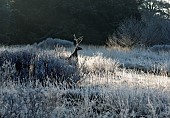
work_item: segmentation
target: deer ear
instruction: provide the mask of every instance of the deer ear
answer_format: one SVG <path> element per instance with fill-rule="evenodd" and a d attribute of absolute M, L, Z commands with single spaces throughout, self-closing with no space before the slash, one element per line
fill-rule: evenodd
<path fill-rule="evenodd" d="M 82 48 L 78 46 L 77 48 L 78 50 L 82 50 Z"/>
<path fill-rule="evenodd" d="M 75 41 L 76 39 L 77 41 L 77 38 L 75 34 L 73 36 Z"/>

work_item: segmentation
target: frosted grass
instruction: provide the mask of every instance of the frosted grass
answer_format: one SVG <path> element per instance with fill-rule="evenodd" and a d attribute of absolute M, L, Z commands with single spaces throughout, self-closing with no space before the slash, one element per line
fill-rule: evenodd
<path fill-rule="evenodd" d="M 164 76 L 146 73 L 142 72 L 138 72 L 134 70 L 130 70 L 123 68 L 119 68 L 119 65 L 127 63 L 144 65 L 152 67 L 154 62 L 161 64 L 162 63 L 168 67 L 170 66 L 165 64 L 169 62 L 169 54 L 165 53 L 159 54 L 146 50 L 129 50 L 125 51 L 117 50 L 111 50 L 104 47 L 83 46 L 83 51 L 80 52 L 79 59 L 79 69 L 81 77 L 81 81 L 78 87 L 71 89 L 67 89 L 63 86 L 55 86 L 49 83 L 49 86 L 43 87 L 37 82 L 36 86 L 32 86 L 32 83 L 25 85 L 14 83 L 10 81 L 0 83 L 0 117 L 6 118 L 13 117 L 26 117 L 47 118 L 45 117 L 54 118 L 60 117 L 79 118 L 95 117 L 104 118 L 102 117 L 126 118 L 133 117 L 131 118 L 148 117 L 155 117 L 163 118 L 170 117 L 170 78 L 164 74 Z M 72 48 L 67 49 L 63 48 L 58 48 L 54 50 L 41 50 L 40 53 L 41 55 L 45 54 L 49 55 L 53 55 L 58 57 L 65 58 L 71 53 Z M 14 47 L 4 47 L 0 48 L 0 52 L 5 50 L 14 51 L 26 49 L 31 47 Z M 6 73 L 2 73 L 1 75 L 1 76 Z M 154 66 L 157 68 L 157 65 Z"/>

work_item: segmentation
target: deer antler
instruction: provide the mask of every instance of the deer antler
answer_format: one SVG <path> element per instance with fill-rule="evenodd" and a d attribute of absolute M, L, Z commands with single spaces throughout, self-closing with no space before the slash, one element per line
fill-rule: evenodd
<path fill-rule="evenodd" d="M 83 38 L 83 36 L 82 36 L 78 38 L 77 38 L 75 34 L 73 35 L 74 37 L 75 42 L 76 40 L 76 45 L 78 45 L 82 42 Z"/>

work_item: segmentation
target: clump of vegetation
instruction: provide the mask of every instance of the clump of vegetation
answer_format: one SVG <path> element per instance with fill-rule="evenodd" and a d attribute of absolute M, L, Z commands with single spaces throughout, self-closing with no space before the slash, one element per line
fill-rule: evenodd
<path fill-rule="evenodd" d="M 129 48 L 142 46 L 149 47 L 147 46 L 160 45 L 170 45 L 170 36 L 169 31 L 170 33 L 170 28 L 169 9 L 170 4 L 166 2 L 154 1 L 145 1 L 142 5 L 140 9 L 141 17 L 141 19 L 131 18 L 126 19 L 121 23 L 117 29 L 117 31 L 112 34 L 114 35 L 110 35 L 107 42 L 106 42 L 108 46 L 112 47 L 113 46 L 129 47 Z"/>
<path fill-rule="evenodd" d="M 67 57 L 71 54 L 70 49 L 60 48 L 59 47 L 54 50 L 38 50 L 37 48 L 30 46 L 24 46 L 22 47 L 4 47 L 0 48 L 1 61 L 3 65 L 0 70 L 0 79 L 4 81 L 0 81 L 0 117 L 55 117 L 85 117 L 83 118 L 92 117 L 113 117 L 117 118 L 122 117 L 170 117 L 170 96 L 169 98 L 170 81 L 168 75 L 158 75 L 142 72 L 144 71 L 138 72 L 134 70 L 130 70 L 125 68 L 119 68 L 120 64 L 125 64 L 129 63 L 134 66 L 139 65 L 148 66 L 156 68 L 159 68 L 159 64 L 165 64 L 169 69 L 169 53 L 164 53 L 158 54 L 150 51 L 134 49 L 129 51 L 113 50 L 105 47 L 83 46 L 83 50 L 78 57 L 79 61 L 76 71 L 79 72 L 77 77 L 81 80 L 78 86 L 71 89 L 64 86 L 65 82 L 55 86 L 52 82 L 46 81 L 47 86 L 42 86 L 37 80 L 34 84 L 30 82 L 23 86 L 23 84 L 10 81 L 15 78 L 16 71 L 15 60 L 19 58 L 22 64 L 27 64 L 28 59 L 35 59 L 29 62 L 34 63 L 37 68 L 35 75 L 40 78 L 44 79 L 46 72 L 44 69 L 56 67 L 57 71 L 63 73 L 62 77 L 68 77 L 74 70 L 65 59 Z M 44 65 L 47 61 L 50 66 L 45 68 Z M 48 74 L 45 79 L 53 79 Z"/>
<path fill-rule="evenodd" d="M 46 84 L 48 77 L 50 82 L 56 83 L 71 82 L 75 83 L 80 80 L 80 79 L 77 66 L 72 64 L 68 59 L 67 61 L 67 57 L 59 57 L 59 54 L 57 55 L 54 53 L 60 53 L 55 50 L 56 51 L 48 55 L 48 51 L 44 51 L 33 48 L 24 49 L 24 50 L 19 48 L 14 51 L 12 50 L 8 50 L 0 51 L 0 64 L 1 78 L 1 82 L 6 81 L 12 80 L 13 81 L 19 81 L 22 83 L 27 83 L 31 81 L 39 81 L 44 85 L 45 82 Z"/>
<path fill-rule="evenodd" d="M 135 19 L 129 19 L 123 22 L 121 26 L 118 28 L 117 32 L 110 36 L 109 37 L 107 43 L 107 45 L 111 47 L 114 46 L 129 47 L 129 48 L 133 47 L 142 46 L 142 45 L 146 47 L 148 46 L 159 45 L 170 45 L 170 36 L 168 32 L 170 31 L 170 22 L 168 19 L 164 19 L 157 17 L 153 17 L 155 18 L 148 19 L 144 21 L 140 21 Z"/>
<path fill-rule="evenodd" d="M 64 47 L 68 48 L 69 47 L 73 47 L 74 45 L 74 43 L 70 41 L 66 40 L 59 39 L 53 38 L 55 39 L 51 38 L 48 38 L 44 40 L 43 41 L 38 43 L 37 45 L 35 44 L 33 45 L 39 48 L 46 49 L 54 49 L 59 46 L 60 47 Z"/>
<path fill-rule="evenodd" d="M 151 47 L 150 50 L 158 53 L 161 52 L 170 52 L 170 45 L 155 45 Z"/>

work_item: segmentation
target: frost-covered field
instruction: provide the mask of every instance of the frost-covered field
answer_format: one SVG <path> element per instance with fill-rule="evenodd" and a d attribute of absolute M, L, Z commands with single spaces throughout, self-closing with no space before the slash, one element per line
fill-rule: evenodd
<path fill-rule="evenodd" d="M 0 74 L 0 118 L 19 117 L 23 118 L 27 117 L 44 118 L 48 117 L 53 118 L 61 117 L 64 118 L 78 118 L 99 117 L 130 118 L 128 117 L 135 118 L 144 117 L 155 118 L 157 117 L 162 118 L 166 118 L 170 117 L 170 78 L 167 72 L 170 70 L 170 55 L 166 52 L 157 53 L 142 49 L 127 50 L 115 49 L 109 49 L 104 47 L 88 46 L 83 46 L 83 50 L 79 52 L 79 61 L 78 66 L 76 69 L 69 65 L 65 60 L 71 53 L 72 48 L 64 49 L 66 48 L 57 48 L 54 50 L 47 50 L 37 49 L 31 46 L 24 46 L 20 47 L 0 47 L 0 55 L 5 54 L 7 58 L 13 58 L 6 61 L 1 65 Z M 44 68 L 41 63 L 45 58 L 48 63 L 50 63 L 50 68 L 59 68 L 58 71 L 60 70 L 63 75 L 62 77 L 75 77 L 80 79 L 76 87 L 71 89 L 67 88 L 63 85 L 55 85 L 49 82 L 47 86 L 42 87 L 42 86 L 37 80 L 34 84 L 31 82 L 27 82 L 27 84 L 20 84 L 20 82 L 13 82 L 13 78 L 23 78 L 24 76 L 16 75 L 16 69 L 14 68 L 15 64 L 13 63 L 16 58 L 19 58 L 21 51 L 23 55 L 28 55 L 21 60 L 32 58 L 28 54 L 32 53 L 38 57 L 34 60 L 37 66 L 36 77 L 48 78 L 48 80 L 53 79 L 54 76 L 49 76 L 49 74 L 44 74 Z M 28 72 L 25 70 L 26 79 L 30 79 Z M 76 71 L 78 71 L 78 75 L 68 76 Z M 25 62 L 21 62 L 24 63 L 29 62 L 29 59 Z M 10 56 L 18 56 L 15 58 Z"/>

